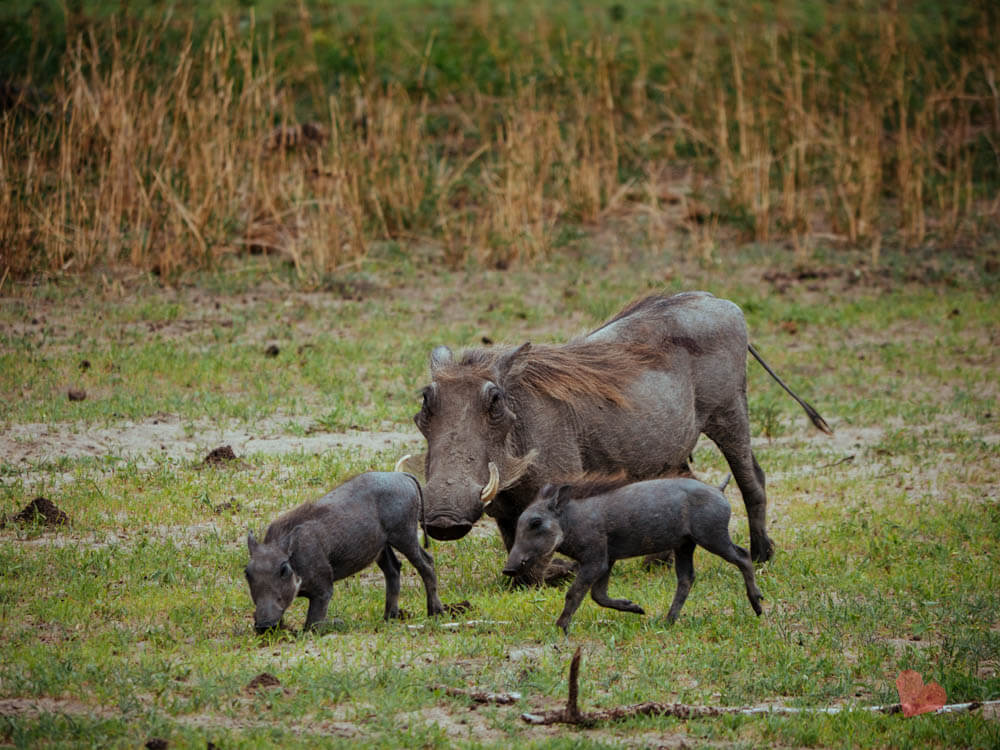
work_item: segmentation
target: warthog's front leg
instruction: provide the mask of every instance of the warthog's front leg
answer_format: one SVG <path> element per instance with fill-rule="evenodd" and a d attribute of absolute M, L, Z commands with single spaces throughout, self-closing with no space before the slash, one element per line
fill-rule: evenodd
<path fill-rule="evenodd" d="M 331 586 L 321 594 L 314 595 L 309 600 L 309 604 L 304 630 L 308 631 L 313 629 L 318 625 L 325 621 L 327 615 L 329 603 L 332 595 L 332 582 Z"/>
<path fill-rule="evenodd" d="M 598 579 L 607 574 L 607 564 L 603 562 L 582 564 L 576 578 L 566 594 L 564 608 L 556 624 L 568 635 L 568 625 L 573 615 L 581 603 L 584 597 Z"/>

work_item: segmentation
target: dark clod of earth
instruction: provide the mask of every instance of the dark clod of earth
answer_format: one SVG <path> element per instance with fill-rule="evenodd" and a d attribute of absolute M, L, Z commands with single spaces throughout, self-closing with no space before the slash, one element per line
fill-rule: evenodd
<path fill-rule="evenodd" d="M 89 370 L 91 368 L 91 364 L 89 360 L 84 359 L 80 362 L 79 367 L 80 370 L 83 371 Z"/>
<path fill-rule="evenodd" d="M 70 520 L 66 514 L 47 498 L 40 496 L 33 500 L 19 513 L 0 522 L 0 526 L 4 525 L 9 521 L 25 524 L 38 523 L 48 526 L 65 525 Z"/>
<path fill-rule="evenodd" d="M 152 738 L 145 743 L 145 747 L 149 750 L 165 750 L 169 745 L 168 740 L 161 738 Z"/>
<path fill-rule="evenodd" d="M 444 607 L 447 612 L 452 615 L 458 615 L 470 611 L 472 607 L 471 603 L 467 600 L 454 603 L 448 603 L 444 604 Z"/>
<path fill-rule="evenodd" d="M 278 346 L 274 344 L 270 344 L 265 351 L 265 356 L 273 358 L 279 356 L 280 350 Z"/>
<path fill-rule="evenodd" d="M 86 399 L 87 395 L 85 391 L 81 389 L 69 389 L 67 394 L 70 401 L 82 401 Z"/>
<path fill-rule="evenodd" d="M 212 465 L 221 465 L 227 462 L 236 461 L 236 456 L 231 446 L 225 445 L 214 449 L 205 457 L 205 464 Z"/>
<path fill-rule="evenodd" d="M 252 679 L 246 686 L 247 692 L 254 692 L 260 689 L 266 689 L 280 686 L 280 680 L 270 673 L 262 672 Z"/>

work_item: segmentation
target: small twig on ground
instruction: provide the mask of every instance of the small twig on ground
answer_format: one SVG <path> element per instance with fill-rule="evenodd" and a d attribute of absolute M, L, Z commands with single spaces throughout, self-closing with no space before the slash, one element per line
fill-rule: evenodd
<path fill-rule="evenodd" d="M 521 694 L 517 692 L 500 692 L 500 693 L 458 688 L 451 687 L 439 684 L 428 685 L 428 689 L 434 691 L 441 691 L 450 696 L 455 697 L 467 697 L 478 703 L 491 703 L 495 704 L 506 705 L 514 703 L 521 699 Z"/>
<path fill-rule="evenodd" d="M 546 711 L 539 714 L 521 713 L 522 720 L 529 724 L 542 725 L 561 723 L 588 727 L 602 722 L 617 721 L 637 716 L 671 716 L 683 719 L 732 715 L 751 715 L 834 714 L 851 711 L 864 711 L 890 714 L 902 712 L 900 703 L 877 706 L 854 707 L 848 706 L 816 707 L 792 707 L 776 705 L 769 706 L 725 707 L 702 706 L 672 703 L 647 702 L 590 712 L 580 712 L 577 704 L 580 651 L 578 646 L 571 662 L 567 703 L 565 708 Z M 945 705 L 934 712 L 939 714 L 972 711 L 985 706 L 1000 705 L 1000 700 Z"/>
<path fill-rule="evenodd" d="M 479 619 L 475 619 L 462 622 L 448 622 L 437 624 L 441 629 L 454 630 L 461 628 L 472 628 L 481 626 L 502 625 L 510 625 L 512 621 L 503 621 Z M 413 624 L 406 627 L 411 630 L 419 630 L 424 629 L 425 624 Z"/>
<path fill-rule="evenodd" d="M 850 462 L 854 460 L 856 454 L 850 454 L 833 462 L 820 466 L 819 469 L 823 469 L 830 468 L 837 466 L 841 464 Z"/>

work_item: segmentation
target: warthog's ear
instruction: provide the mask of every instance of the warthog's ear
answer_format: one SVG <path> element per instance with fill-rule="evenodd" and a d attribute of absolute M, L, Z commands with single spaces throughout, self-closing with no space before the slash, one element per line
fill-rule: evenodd
<path fill-rule="evenodd" d="M 430 356 L 430 366 L 432 374 L 440 368 L 452 363 L 453 359 L 452 351 L 446 346 L 441 345 L 434 348 Z"/>
<path fill-rule="evenodd" d="M 253 556 L 258 546 L 257 542 L 252 531 L 253 530 L 248 530 L 248 534 L 247 538 L 248 548 L 251 557 Z"/>
<path fill-rule="evenodd" d="M 516 349 L 503 355 L 497 362 L 495 366 L 496 378 L 500 384 L 511 374 L 516 374 L 515 366 L 519 358 L 530 351 L 532 346 L 530 342 L 526 342 Z"/>

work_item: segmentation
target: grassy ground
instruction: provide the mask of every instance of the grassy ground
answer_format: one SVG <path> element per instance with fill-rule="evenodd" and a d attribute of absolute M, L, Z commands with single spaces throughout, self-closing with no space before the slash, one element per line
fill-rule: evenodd
<path fill-rule="evenodd" d="M 979 279 L 976 265 L 921 266 L 911 257 L 892 257 L 878 274 L 851 263 L 819 262 L 796 268 L 778 247 L 748 246 L 704 263 L 671 246 L 610 259 L 598 243 L 582 242 L 569 254 L 530 271 L 428 271 L 387 244 L 323 291 L 300 292 L 284 265 L 240 262 L 168 288 L 145 276 L 110 276 L 6 288 L 0 311 L 2 418 L 0 511 L 11 516 L 40 494 L 69 514 L 65 528 L 7 523 L 0 534 L 0 737 L 12 745 L 135 746 L 159 737 L 178 747 L 451 746 L 709 746 L 996 747 L 1000 741 L 997 717 L 866 715 L 681 719 L 642 718 L 589 730 L 525 725 L 519 713 L 559 706 L 565 700 L 569 658 L 582 645 L 581 704 L 585 710 L 653 700 L 715 705 L 859 706 L 896 702 L 894 679 L 905 668 L 942 684 L 951 702 L 1000 698 L 1000 602 L 997 379 L 1000 330 L 995 286 Z M 663 623 L 675 583 L 671 572 L 617 565 L 610 591 L 640 602 L 651 615 L 641 618 L 583 603 L 566 640 L 554 626 L 565 593 L 559 588 L 511 591 L 501 581 L 502 544 L 486 522 L 462 541 L 432 545 L 444 601 L 472 603 L 457 629 L 423 616 L 419 578 L 406 565 L 401 605 L 413 615 L 403 623 L 382 623 L 382 580 L 377 568 L 336 585 L 331 611 L 345 623 L 331 635 L 255 637 L 243 568 L 246 528 L 262 529 L 277 513 L 367 469 L 385 469 L 421 444 L 412 422 L 432 345 L 561 340 L 583 331 L 641 292 L 705 287 L 744 306 L 755 344 L 781 374 L 820 409 L 837 434 L 819 436 L 758 366 L 750 364 L 750 407 L 757 455 L 769 478 L 769 526 L 778 556 L 757 570 L 766 613 L 754 619 L 734 569 L 700 551 L 695 557 L 698 580 L 676 626 Z M 514 706 L 483 706 L 427 688 L 431 685 L 522 693 Z M 694 469 L 709 482 L 721 479 L 726 467 L 713 445 L 697 448 Z M 228 434 L 240 462 L 206 469 L 201 459 Z M 745 513 L 732 487 L 734 539 L 747 544 Z M 161 443 L 136 438 L 165 424 L 177 430 Z M 265 671 L 281 684 L 254 690 L 250 681 Z M 296 628 L 305 617 L 302 600 L 285 617 Z M 81 402 L 67 399 L 69 388 L 87 392 Z"/>

